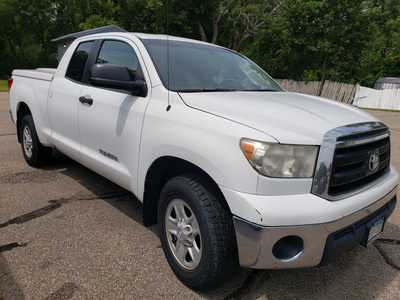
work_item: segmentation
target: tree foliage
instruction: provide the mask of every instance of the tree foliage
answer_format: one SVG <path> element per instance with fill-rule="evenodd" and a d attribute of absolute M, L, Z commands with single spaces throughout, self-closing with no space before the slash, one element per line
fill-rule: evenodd
<path fill-rule="evenodd" d="M 0 77 L 7 77 L 13 68 L 26 68 L 55 65 L 56 45 L 50 42 L 52 38 L 72 32 L 116 23 L 131 32 L 165 33 L 188 37 L 222 45 L 242 52 L 262 66 L 274 77 L 307 80 L 323 80 L 328 79 L 372 85 L 379 76 L 400 76 L 400 1 L 396 0 L 202 0 L 34 0 L 0 0 Z"/>

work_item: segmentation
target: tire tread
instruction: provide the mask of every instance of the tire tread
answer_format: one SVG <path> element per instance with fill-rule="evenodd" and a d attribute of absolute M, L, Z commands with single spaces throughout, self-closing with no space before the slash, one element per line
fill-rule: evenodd
<path fill-rule="evenodd" d="M 228 280 L 232 277 L 232 273 L 238 266 L 237 253 L 232 219 L 231 214 L 224 206 L 211 185 L 203 178 L 195 174 L 184 174 L 171 179 L 166 185 L 163 190 L 176 185 L 188 187 L 196 196 L 208 222 L 208 228 L 210 244 L 210 248 L 214 255 L 211 255 L 209 261 L 206 262 L 208 271 L 200 275 L 195 282 L 183 282 L 193 289 L 206 290 L 212 288 Z"/>

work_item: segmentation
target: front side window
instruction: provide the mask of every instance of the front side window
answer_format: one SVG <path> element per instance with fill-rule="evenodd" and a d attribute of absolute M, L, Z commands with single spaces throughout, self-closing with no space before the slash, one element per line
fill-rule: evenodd
<path fill-rule="evenodd" d="M 258 66 L 245 57 L 224 48 L 205 44 L 172 40 L 169 41 L 157 39 L 143 39 L 142 41 L 150 55 L 157 69 L 164 86 L 170 90 L 181 92 L 228 91 L 282 91 L 278 84 L 263 70 Z"/>
<path fill-rule="evenodd" d="M 66 73 L 66 77 L 81 82 L 82 80 L 84 69 L 94 43 L 93 41 L 87 41 L 89 42 L 84 42 L 80 43 L 72 56 Z"/>
<path fill-rule="evenodd" d="M 126 67 L 131 75 L 132 80 L 138 79 L 142 79 L 139 62 L 137 57 L 134 51 L 131 46 L 126 43 L 121 41 L 110 40 L 108 41 L 104 41 L 96 61 L 97 64 L 112 64 L 121 66 Z"/>

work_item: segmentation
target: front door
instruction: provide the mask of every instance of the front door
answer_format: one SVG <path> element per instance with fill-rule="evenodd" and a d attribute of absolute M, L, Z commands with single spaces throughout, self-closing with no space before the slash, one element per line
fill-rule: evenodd
<path fill-rule="evenodd" d="M 120 185 L 132 191 L 136 190 L 137 167 L 138 163 L 141 128 L 145 109 L 147 105 L 148 99 L 143 97 L 133 96 L 127 91 L 109 89 L 90 85 L 90 83 L 81 90 L 81 100 L 78 110 L 78 120 L 81 146 L 82 162 L 87 166 Z M 134 77 L 144 79 L 141 67 L 132 44 L 121 40 L 103 40 L 95 62 L 97 64 L 113 64 L 127 67 Z"/>

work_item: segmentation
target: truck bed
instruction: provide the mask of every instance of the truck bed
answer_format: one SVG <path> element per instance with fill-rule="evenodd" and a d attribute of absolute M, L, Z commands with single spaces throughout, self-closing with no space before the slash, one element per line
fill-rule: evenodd
<path fill-rule="evenodd" d="M 12 75 L 15 76 L 25 77 L 35 79 L 41 80 L 50 81 L 52 80 L 56 71 L 56 69 L 48 68 L 38 68 L 30 70 L 26 69 L 17 69 L 12 72 Z"/>
<path fill-rule="evenodd" d="M 47 102 L 50 87 L 56 71 L 55 69 L 42 69 L 28 70 L 14 70 L 12 73 L 12 77 L 13 81 L 9 99 L 10 103 L 10 108 L 13 119 L 17 121 L 17 111 L 19 102 L 24 102 L 30 110 L 32 114 L 36 128 L 38 128 L 37 133 L 43 145 L 48 145 L 47 137 L 49 130 L 49 119 L 47 113 Z"/>

